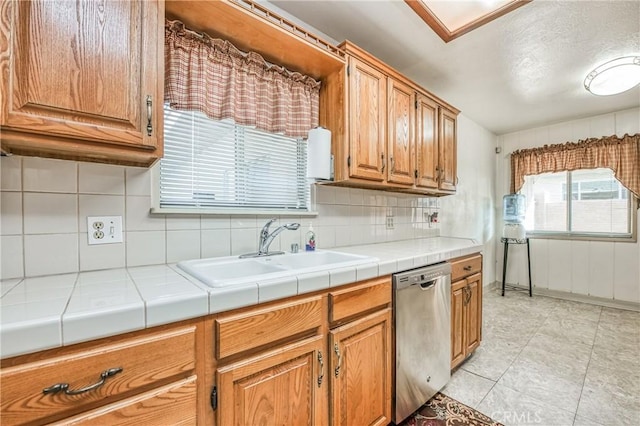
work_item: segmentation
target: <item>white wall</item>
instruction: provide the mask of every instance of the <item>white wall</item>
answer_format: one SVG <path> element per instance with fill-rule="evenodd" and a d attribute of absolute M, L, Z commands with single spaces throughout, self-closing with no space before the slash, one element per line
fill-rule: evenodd
<path fill-rule="evenodd" d="M 532 282 L 539 288 L 623 301 L 640 302 L 640 243 L 536 239 L 531 241 Z M 496 241 L 496 280 L 502 281 L 502 267 L 503 245 L 499 242 L 502 226 L 502 196 L 509 193 L 509 181 L 510 171 L 509 154 L 515 150 L 603 136 L 633 134 L 640 132 L 640 107 L 618 112 L 565 122 L 507 134 L 498 137 L 498 145 L 503 149 L 496 162 L 496 210 L 498 237 Z M 512 245 L 509 249 L 506 283 L 528 284 L 525 246 Z"/>
<path fill-rule="evenodd" d="M 442 197 L 441 202 L 442 217 L 441 222 L 441 235 L 472 238 L 484 244 L 483 256 L 484 284 L 495 282 L 495 221 L 494 206 L 496 201 L 495 192 L 495 156 L 496 136 L 462 114 L 458 118 L 458 140 L 457 171 L 459 180 L 456 195 Z"/>

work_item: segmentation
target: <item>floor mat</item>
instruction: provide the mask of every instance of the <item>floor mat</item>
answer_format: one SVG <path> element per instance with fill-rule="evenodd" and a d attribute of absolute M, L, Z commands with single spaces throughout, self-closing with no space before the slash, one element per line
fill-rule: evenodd
<path fill-rule="evenodd" d="M 502 426 L 502 424 L 496 422 L 487 416 L 441 393 L 438 393 L 424 405 L 415 413 L 399 425 L 401 426 Z"/>

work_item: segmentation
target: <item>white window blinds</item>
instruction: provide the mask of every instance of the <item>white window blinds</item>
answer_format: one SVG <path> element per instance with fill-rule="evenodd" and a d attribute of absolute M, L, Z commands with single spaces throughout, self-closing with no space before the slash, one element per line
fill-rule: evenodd
<path fill-rule="evenodd" d="M 159 203 L 161 208 L 191 208 L 219 210 L 279 210 L 308 211 L 309 201 L 309 185 L 306 178 L 307 145 L 303 140 L 265 132 L 237 125 L 230 121 L 215 121 L 198 112 L 173 110 L 164 104 L 164 156 L 160 165 L 160 180 Z"/>

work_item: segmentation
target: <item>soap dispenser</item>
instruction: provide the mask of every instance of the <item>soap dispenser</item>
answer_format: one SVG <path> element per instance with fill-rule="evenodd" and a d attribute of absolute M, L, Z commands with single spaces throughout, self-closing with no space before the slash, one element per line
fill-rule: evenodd
<path fill-rule="evenodd" d="M 312 224 L 310 223 L 305 239 L 305 251 L 314 251 L 316 247 L 316 243 L 315 234 Z"/>

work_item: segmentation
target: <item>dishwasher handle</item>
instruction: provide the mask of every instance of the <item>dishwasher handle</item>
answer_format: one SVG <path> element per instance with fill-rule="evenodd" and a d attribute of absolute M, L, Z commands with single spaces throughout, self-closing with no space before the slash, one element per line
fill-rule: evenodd
<path fill-rule="evenodd" d="M 423 291 L 429 290 L 436 286 L 438 279 L 434 279 L 429 281 L 421 283 L 418 284 Z"/>

